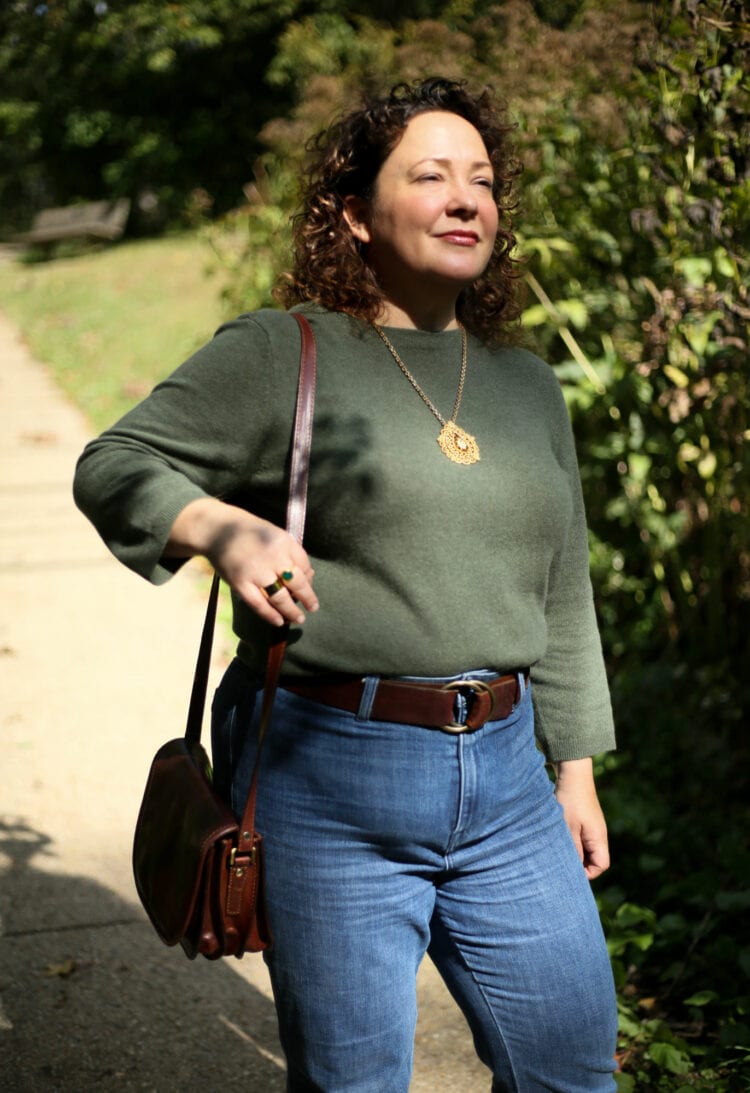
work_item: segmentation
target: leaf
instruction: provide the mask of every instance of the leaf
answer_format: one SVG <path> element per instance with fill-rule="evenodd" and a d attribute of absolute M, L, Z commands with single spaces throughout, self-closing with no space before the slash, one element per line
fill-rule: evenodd
<path fill-rule="evenodd" d="M 717 458 L 713 452 L 709 452 L 699 460 L 697 465 L 698 471 L 701 477 L 705 479 L 709 479 L 713 476 L 717 466 Z"/>
<path fill-rule="evenodd" d="M 663 371 L 676 387 L 681 388 L 686 388 L 690 381 L 685 372 L 673 365 L 668 364 L 664 366 Z"/>
<path fill-rule="evenodd" d="M 628 938 L 628 942 L 634 945 L 642 951 L 648 950 L 654 942 L 654 935 L 651 933 L 641 933 L 643 934 L 634 935 Z"/>
<path fill-rule="evenodd" d="M 735 266 L 724 247 L 719 247 L 714 253 L 714 261 L 716 268 L 721 275 L 727 278 L 734 278 L 736 271 Z"/>
<path fill-rule="evenodd" d="M 652 463 L 651 459 L 648 455 L 641 453 L 633 452 L 628 456 L 628 461 L 630 473 L 633 479 L 638 482 L 644 482 L 650 470 Z"/>
<path fill-rule="evenodd" d="M 698 356 L 703 356 L 706 352 L 712 333 L 717 322 L 722 316 L 719 311 L 711 311 L 704 317 L 703 321 L 687 323 L 682 326 L 682 331 L 689 345 Z"/>
<path fill-rule="evenodd" d="M 636 1087 L 634 1075 L 619 1072 L 614 1075 L 618 1093 L 635 1093 Z"/>
<path fill-rule="evenodd" d="M 652 926 L 656 920 L 656 916 L 653 910 L 628 902 L 624 902 L 618 909 L 615 916 L 617 923 L 620 928 L 627 928 L 644 922 Z"/>
<path fill-rule="evenodd" d="M 715 899 L 716 905 L 719 909 L 727 911 L 738 911 L 750 908 L 750 889 L 737 892 L 725 891 L 721 891 L 716 894 Z"/>
<path fill-rule="evenodd" d="M 701 1007 L 706 1005 L 718 999 L 719 997 L 718 992 L 711 990 L 705 990 L 695 993 L 683 1001 L 685 1005 Z"/>
<path fill-rule="evenodd" d="M 548 323 L 562 324 L 569 323 L 580 330 L 586 326 L 588 319 L 588 309 L 582 301 L 577 299 L 562 299 L 552 303 L 552 310 L 540 304 L 535 304 L 524 310 L 521 320 L 523 326 L 532 327 Z"/>
<path fill-rule="evenodd" d="M 548 311 L 540 304 L 536 304 L 524 310 L 521 320 L 522 325 L 526 327 L 534 327 L 550 321 L 550 317 Z"/>
<path fill-rule="evenodd" d="M 672 1044 L 656 1042 L 649 1046 L 646 1055 L 658 1066 L 675 1074 L 686 1074 L 690 1069 L 691 1063 L 685 1054 Z"/>
<path fill-rule="evenodd" d="M 159 73 L 168 71 L 175 63 L 176 59 L 176 54 L 174 48 L 167 47 L 156 51 L 149 56 L 146 61 L 146 66 L 148 70 Z"/>
<path fill-rule="evenodd" d="M 621 1010 L 618 1017 L 618 1028 L 620 1033 L 632 1039 L 638 1037 L 641 1032 L 641 1024 L 627 1013 Z"/>
<path fill-rule="evenodd" d="M 588 310 L 585 304 L 581 300 L 575 299 L 563 299 L 555 302 L 555 308 L 579 330 L 585 329 L 588 319 Z"/>
<path fill-rule="evenodd" d="M 76 961 L 72 959 L 68 959 L 60 963 L 47 965 L 44 972 L 45 976 L 51 978 L 57 977 L 62 978 L 67 978 L 75 972 L 77 967 Z"/>
<path fill-rule="evenodd" d="M 712 271 L 712 264 L 710 259 L 701 257 L 689 257 L 675 261 L 675 269 L 685 278 L 688 283 L 697 287 L 702 287 Z"/>

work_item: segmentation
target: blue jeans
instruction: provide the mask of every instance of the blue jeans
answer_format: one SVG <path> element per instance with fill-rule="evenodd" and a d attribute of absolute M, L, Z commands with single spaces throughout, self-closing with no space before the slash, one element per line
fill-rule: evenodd
<path fill-rule="evenodd" d="M 256 821 L 265 838 L 268 906 L 275 945 L 267 956 L 288 1070 L 288 1090 L 298 1093 L 406 1093 L 409 1086 L 416 1019 L 416 971 L 427 951 L 469 1022 L 479 1056 L 493 1072 L 493 1093 L 613 1091 L 616 1015 L 612 975 L 595 903 L 534 740 L 532 704 L 528 689 L 510 717 L 461 736 L 409 725 L 369 721 L 279 689 L 262 759 Z M 259 692 L 238 661 L 232 663 L 214 698 L 213 747 L 216 784 L 239 814 L 244 806 L 254 757 Z"/>

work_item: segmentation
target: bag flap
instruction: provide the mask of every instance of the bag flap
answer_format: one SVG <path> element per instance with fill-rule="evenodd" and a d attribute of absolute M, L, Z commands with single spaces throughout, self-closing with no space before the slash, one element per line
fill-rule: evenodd
<path fill-rule="evenodd" d="M 176 944 L 184 934 L 190 920 L 200 888 L 204 863 L 211 847 L 218 839 L 236 836 L 239 825 L 227 804 L 220 799 L 211 785 L 206 772 L 210 769 L 207 755 L 199 744 L 189 751 L 184 736 L 162 745 L 152 762 L 136 826 L 133 850 L 133 870 L 138 894 L 158 934 L 167 945 Z"/>

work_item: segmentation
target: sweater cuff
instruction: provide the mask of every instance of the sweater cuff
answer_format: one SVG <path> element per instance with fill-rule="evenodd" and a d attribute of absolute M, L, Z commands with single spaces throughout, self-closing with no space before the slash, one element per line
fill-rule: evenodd
<path fill-rule="evenodd" d="M 190 502 L 209 496 L 201 487 L 185 479 L 170 484 L 170 495 L 154 510 L 148 527 L 140 528 L 129 542 L 107 544 L 118 559 L 154 585 L 164 584 L 187 562 L 189 558 L 165 558 L 164 553 L 172 527 L 178 515 Z"/>

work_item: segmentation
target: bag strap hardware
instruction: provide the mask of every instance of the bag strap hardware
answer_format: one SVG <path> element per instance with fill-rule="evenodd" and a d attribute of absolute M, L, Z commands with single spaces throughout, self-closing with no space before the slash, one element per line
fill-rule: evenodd
<path fill-rule="evenodd" d="M 241 864 L 238 864 L 239 851 L 237 847 L 232 847 L 229 860 L 229 867 L 234 870 L 237 865 L 237 876 L 243 874 L 238 870 L 254 866 L 256 859 L 257 852 L 255 846 L 247 853 L 241 855 Z"/>

